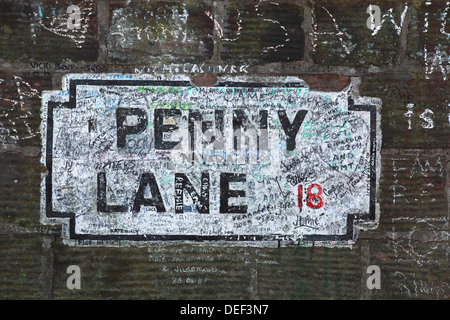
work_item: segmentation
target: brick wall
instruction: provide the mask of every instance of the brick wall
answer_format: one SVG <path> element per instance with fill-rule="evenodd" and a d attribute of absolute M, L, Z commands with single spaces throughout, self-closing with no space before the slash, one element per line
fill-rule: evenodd
<path fill-rule="evenodd" d="M 39 1 L 0 0 L 0 219 L 0 299 L 128 299 L 135 298 L 160 299 L 448 299 L 450 294 L 449 241 L 449 188 L 450 184 L 449 139 L 450 116 L 449 103 L 449 61 L 450 5 L 447 1 L 340 0 L 255 1 L 216 0 L 180 1 L 115 1 L 111 0 Z M 40 177 L 47 169 L 40 164 L 41 148 L 41 95 L 44 90 L 60 90 L 63 75 L 72 73 L 102 73 L 187 75 L 198 86 L 213 85 L 219 78 L 232 75 L 250 79 L 263 79 L 267 76 L 294 76 L 305 81 L 312 90 L 337 92 L 353 82 L 355 94 L 382 99 L 381 124 L 382 135 L 380 181 L 377 197 L 380 208 L 379 224 L 376 229 L 362 232 L 352 248 L 317 246 L 290 246 L 277 248 L 183 244 L 121 247 L 75 247 L 62 244 L 60 227 L 40 224 Z M 78 265 L 81 270 L 82 289 L 69 290 L 66 285 L 68 265 Z M 369 290 L 366 285 L 368 265 L 379 265 L 381 272 L 381 289 Z M 380 23 L 370 30 L 367 25 L 369 4 L 380 7 Z M 73 27 L 67 8 L 76 4 L 80 10 L 79 27 Z"/>

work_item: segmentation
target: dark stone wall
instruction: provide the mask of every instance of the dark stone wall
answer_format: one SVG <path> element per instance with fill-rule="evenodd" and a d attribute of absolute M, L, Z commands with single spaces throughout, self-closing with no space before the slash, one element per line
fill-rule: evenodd
<path fill-rule="evenodd" d="M 23 1 L 0 0 L 0 298 L 5 299 L 416 299 L 448 299 L 450 295 L 449 239 L 450 129 L 449 89 L 450 65 L 449 55 L 450 9 L 448 1 L 409 0 L 405 1 L 375 0 L 370 3 L 381 8 L 379 28 L 372 30 L 367 27 L 369 2 L 360 0 L 241 1 L 228 0 L 176 1 L 51 0 Z M 188 75 L 197 86 L 213 85 L 220 77 L 234 75 L 263 79 L 267 76 L 295 76 L 306 81 L 312 90 L 340 91 L 352 81 L 356 94 L 382 99 L 381 122 L 382 137 L 380 183 L 377 200 L 380 205 L 380 220 L 377 229 L 361 232 L 353 248 L 331 247 L 300 247 L 262 248 L 183 244 L 134 247 L 72 247 L 62 244 L 60 227 L 40 224 L 40 185 L 45 169 L 40 163 L 41 152 L 40 113 L 42 91 L 60 89 L 62 76 L 70 73 L 155 73 Z M 82 289 L 70 291 L 66 285 L 68 265 L 78 265 L 81 270 Z M 368 265 L 379 265 L 381 272 L 381 289 L 369 290 L 366 285 Z M 68 28 L 74 23 L 66 9 L 74 4 L 80 8 L 79 28 Z"/>

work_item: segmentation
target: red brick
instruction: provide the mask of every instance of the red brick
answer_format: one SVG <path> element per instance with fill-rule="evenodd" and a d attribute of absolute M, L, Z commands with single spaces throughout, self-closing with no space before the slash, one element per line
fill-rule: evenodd
<path fill-rule="evenodd" d="M 324 91 L 341 91 L 350 84 L 350 77 L 333 74 L 317 74 L 313 75 L 309 74 L 299 75 L 299 78 L 305 80 L 309 86 L 311 90 Z"/>
<path fill-rule="evenodd" d="M 203 73 L 192 77 L 192 82 L 197 86 L 213 86 L 216 82 L 217 80 L 217 76 L 214 75 L 209 73 Z"/>

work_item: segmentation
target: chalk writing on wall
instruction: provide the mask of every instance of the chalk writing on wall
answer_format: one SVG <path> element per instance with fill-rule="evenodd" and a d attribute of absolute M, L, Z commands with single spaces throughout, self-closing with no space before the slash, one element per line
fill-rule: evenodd
<path fill-rule="evenodd" d="M 211 241 L 235 243 L 278 244 L 300 243 L 311 244 L 350 244 L 354 242 L 361 227 L 374 226 L 378 220 L 378 207 L 376 197 L 379 172 L 379 153 L 381 134 L 379 128 L 379 99 L 350 97 L 350 89 L 340 92 L 314 92 L 303 86 L 303 82 L 277 84 L 222 81 L 216 87 L 195 87 L 187 80 L 158 80 L 147 75 L 78 75 L 69 75 L 63 81 L 63 91 L 44 92 L 42 103 L 42 162 L 48 169 L 42 180 L 41 199 L 42 219 L 44 223 L 62 223 L 65 242 L 76 245 L 99 244 L 109 245 L 163 241 Z"/>
<path fill-rule="evenodd" d="M 91 0 L 83 0 L 77 5 L 71 5 L 64 9 L 62 12 L 50 3 L 44 5 L 40 4 L 36 4 L 37 9 L 29 13 L 32 20 L 31 26 L 31 33 L 34 45 L 36 45 L 36 34 L 44 30 L 58 36 L 67 38 L 74 42 L 77 48 L 82 48 L 86 41 L 86 34 L 88 33 L 89 23 L 93 18 L 95 14 L 95 3 Z"/>
<path fill-rule="evenodd" d="M 13 145 L 20 141 L 31 139 L 37 136 L 38 132 L 32 127 L 32 119 L 34 115 L 30 106 L 33 98 L 40 98 L 39 91 L 31 86 L 30 84 L 20 77 L 15 75 L 11 75 L 4 78 L 0 78 L 0 90 L 4 90 L 8 88 L 13 88 L 10 94 L 0 96 L 0 102 L 2 106 L 2 110 L 0 114 L 2 121 L 0 121 L 0 145 Z"/>

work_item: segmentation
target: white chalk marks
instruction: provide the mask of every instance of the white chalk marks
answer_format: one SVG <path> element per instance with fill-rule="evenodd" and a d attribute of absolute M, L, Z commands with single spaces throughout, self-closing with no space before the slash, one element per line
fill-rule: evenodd
<path fill-rule="evenodd" d="M 75 44 L 77 48 L 82 48 L 86 40 L 90 22 L 95 14 L 95 5 L 93 0 L 84 0 L 78 5 L 70 5 L 62 12 L 54 7 L 37 5 L 36 10 L 30 13 L 32 20 L 30 26 L 32 39 L 35 41 L 37 33 L 45 30 L 59 36 L 71 39 Z"/>
<path fill-rule="evenodd" d="M 34 129 L 32 123 L 35 116 L 32 107 L 31 100 L 40 97 L 39 91 L 34 88 L 20 77 L 15 75 L 12 75 L 0 80 L 0 88 L 1 88 L 11 92 L 0 97 L 0 102 L 2 106 L 2 110 L 0 113 L 0 145 L 7 144 L 15 144 L 22 140 L 27 140 L 35 137 L 38 135 L 38 131 Z"/>

